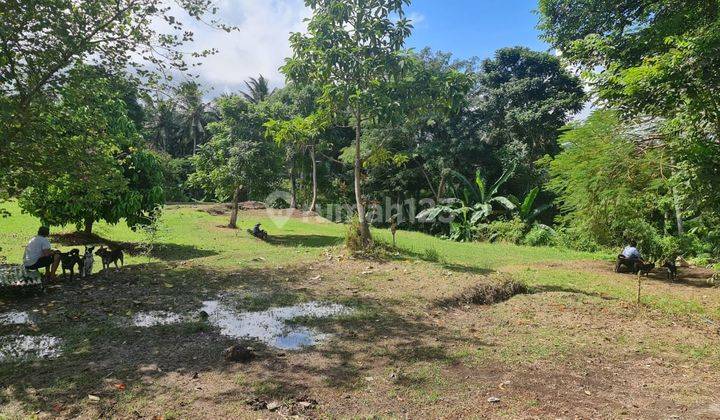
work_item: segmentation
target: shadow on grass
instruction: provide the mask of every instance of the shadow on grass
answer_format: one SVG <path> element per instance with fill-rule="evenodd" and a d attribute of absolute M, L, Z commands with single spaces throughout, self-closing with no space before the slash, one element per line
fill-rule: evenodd
<path fill-rule="evenodd" d="M 448 262 L 439 254 L 435 251 L 430 249 L 423 252 L 419 252 L 402 248 L 393 248 L 386 244 L 382 244 L 389 250 L 398 253 L 400 257 L 395 259 L 418 259 L 426 262 L 438 264 L 442 268 L 453 272 L 480 275 L 488 275 L 496 273 L 496 271 L 491 269 L 481 267 Z"/>
<path fill-rule="evenodd" d="M 3 310 L 29 311 L 40 308 L 36 321 L 42 333 L 61 338 L 64 354 L 55 360 L 0 362 L 0 372 L 6 391 L 0 398 L 2 404 L 19 404 L 26 414 L 40 411 L 66 417 L 85 415 L 108 417 L 131 415 L 123 410 L 132 407 L 118 402 L 163 400 L 178 394 L 222 405 L 231 397 L 241 401 L 253 398 L 293 398 L 305 393 L 321 377 L 327 387 L 350 391 L 365 386 L 369 369 L 431 361 L 453 367 L 460 360 L 449 350 L 455 342 L 478 348 L 485 345 L 472 336 L 464 337 L 424 316 L 402 311 L 401 302 L 377 297 L 343 297 L 323 288 L 307 289 L 304 284 L 314 271 L 304 267 L 283 270 L 250 268 L 231 273 L 209 269 L 155 263 L 131 266 L 52 286 L 46 294 L 30 301 L 0 301 Z M 136 312 L 161 310 L 194 316 L 205 301 L 219 296 L 253 296 L 263 305 L 252 306 L 253 301 L 240 301 L 241 306 L 256 309 L 287 304 L 289 294 L 297 301 L 326 301 L 344 304 L 354 309 L 352 313 L 335 318 L 300 319 L 299 323 L 316 328 L 335 337 L 321 346 L 292 354 L 256 346 L 261 356 L 249 370 L 224 361 L 222 351 L 238 341 L 222 336 L 212 325 L 193 320 L 181 324 L 142 328 L 134 327 L 129 320 Z M 31 325 L 0 326 L 0 334 L 38 335 Z M 220 378 L 230 383 L 239 374 L 252 376 L 247 382 L 213 392 L 212 383 Z M 413 387 L 421 386 L 432 378 L 417 377 L 411 382 Z M 97 404 L 86 404 L 88 394 L 101 397 Z M 141 416 L 153 416 L 155 412 L 141 412 Z M 204 386 L 209 387 L 207 391 L 194 392 Z M 203 377 L 212 382 L 203 385 Z"/>
<path fill-rule="evenodd" d="M 536 294 L 556 292 L 579 294 L 591 297 L 599 298 L 603 300 L 610 301 L 619 300 L 619 298 L 614 297 L 604 294 L 565 286 L 549 285 L 543 285 L 541 286 L 532 286 L 529 290 L 529 294 Z"/>
<path fill-rule="evenodd" d="M 172 243 L 158 243 L 154 244 L 150 247 L 145 244 L 133 242 L 124 242 L 107 239 L 95 234 L 88 235 L 80 232 L 51 235 L 52 241 L 61 245 L 67 246 L 103 245 L 115 249 L 120 249 L 127 254 L 133 256 L 147 256 L 168 262 L 189 260 L 218 255 L 215 251 L 201 249 L 191 245 L 178 244 Z"/>
<path fill-rule="evenodd" d="M 276 246 L 293 247 L 326 247 L 340 245 L 343 241 L 343 239 L 335 236 L 317 235 L 271 235 L 267 240 L 268 243 Z"/>

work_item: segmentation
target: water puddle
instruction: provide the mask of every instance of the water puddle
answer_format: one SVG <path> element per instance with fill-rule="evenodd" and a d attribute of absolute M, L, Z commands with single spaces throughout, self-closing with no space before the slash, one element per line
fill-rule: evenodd
<path fill-rule="evenodd" d="M 222 334 L 230 337 L 256 339 L 272 347 L 287 350 L 297 350 L 307 346 L 312 346 L 323 340 L 329 336 L 307 327 L 296 325 L 290 325 L 286 322 L 300 317 L 321 318 L 336 316 L 349 313 L 350 309 L 342 305 L 313 302 L 287 307 L 274 308 L 259 312 L 236 312 L 220 301 L 208 301 L 203 304 L 202 310 L 209 314 L 208 321 L 220 328 Z"/>
<path fill-rule="evenodd" d="M 30 324 L 30 318 L 27 312 L 11 311 L 10 312 L 0 313 L 0 325 L 15 325 Z"/>
<path fill-rule="evenodd" d="M 132 321 L 134 326 L 141 327 L 149 327 L 176 324 L 182 322 L 185 318 L 181 315 L 176 313 L 163 311 L 150 311 L 148 312 L 142 312 L 135 314 Z"/>
<path fill-rule="evenodd" d="M 61 340 L 55 337 L 46 335 L 35 336 L 19 335 L 9 335 L 4 337 L 0 337 L 0 362 L 16 359 L 22 360 L 33 359 L 49 359 L 59 357 L 61 353 L 60 348 Z"/>

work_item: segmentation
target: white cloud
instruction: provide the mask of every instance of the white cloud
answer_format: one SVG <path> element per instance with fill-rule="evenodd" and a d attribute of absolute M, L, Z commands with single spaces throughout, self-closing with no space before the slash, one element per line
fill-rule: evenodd
<path fill-rule="evenodd" d="M 425 15 L 422 14 L 417 12 L 412 12 L 406 17 L 412 22 L 410 23 L 416 27 L 417 27 L 424 23 L 426 19 Z"/>
<path fill-rule="evenodd" d="M 213 48 L 219 50 L 218 54 L 202 59 L 203 64 L 193 70 L 200 75 L 200 80 L 206 88 L 214 88 L 210 95 L 215 96 L 225 92 L 236 92 L 244 87 L 244 82 L 250 77 L 256 77 L 261 74 L 270 80 L 271 84 L 275 87 L 284 85 L 284 76 L 279 72 L 279 68 L 291 53 L 288 40 L 291 32 L 301 32 L 305 30 L 304 19 L 310 16 L 310 12 L 305 6 L 303 0 L 220 0 L 218 4 L 218 17 L 226 24 L 237 26 L 239 30 L 228 33 L 193 20 L 188 17 L 183 18 L 183 23 L 195 33 L 195 41 L 190 46 L 194 51 Z"/>

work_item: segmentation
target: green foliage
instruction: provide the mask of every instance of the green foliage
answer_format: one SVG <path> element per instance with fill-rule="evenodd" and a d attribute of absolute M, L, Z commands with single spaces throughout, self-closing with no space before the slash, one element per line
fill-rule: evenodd
<path fill-rule="evenodd" d="M 242 96 L 251 103 L 259 104 L 267 99 L 275 92 L 269 88 L 269 81 L 264 76 L 260 75 L 257 79 L 252 77 L 245 83 L 248 92 L 241 92 Z"/>
<path fill-rule="evenodd" d="M 411 26 L 405 17 L 403 8 L 410 0 L 359 0 L 352 2 L 337 0 L 306 0 L 305 4 L 313 11 L 308 23 L 307 32 L 291 34 L 290 40 L 294 55 L 287 60 L 283 70 L 290 80 L 322 87 L 322 96 L 320 102 L 329 112 L 341 114 L 354 120 L 355 134 L 354 180 L 355 198 L 363 240 L 367 246 L 371 243 L 369 226 L 366 219 L 361 184 L 362 171 L 361 138 L 362 122 L 368 119 L 384 119 L 403 114 L 406 110 L 401 102 L 393 101 L 388 92 L 388 81 L 399 78 L 403 64 L 402 48 L 405 40 L 410 34 Z"/>
<path fill-rule="evenodd" d="M 172 7 L 161 5 L 155 0 L 37 0 L 33 1 L 5 1 L 0 9 L 0 44 L 4 46 L 0 63 L 0 147 L 0 168 L 23 167 L 29 159 L 25 158 L 43 147 L 47 139 L 46 114 L 76 66 L 90 60 L 109 70 L 133 68 L 138 81 L 157 82 L 156 71 L 172 71 L 186 72 L 189 66 L 185 58 L 190 54 L 196 59 L 212 54 L 214 50 L 192 52 L 182 46 L 193 40 L 193 35 L 175 15 L 179 11 L 185 12 L 192 18 L 226 30 L 232 30 L 212 17 L 218 9 L 212 3 L 204 0 L 185 0 Z M 161 21 L 169 23 L 161 31 L 155 23 Z"/>
<path fill-rule="evenodd" d="M 344 243 L 346 248 L 351 252 L 355 252 L 362 251 L 365 247 L 361 234 L 360 230 L 361 228 L 359 220 L 357 217 L 353 217 L 347 225 L 345 234 Z"/>
<path fill-rule="evenodd" d="M 522 47 L 512 47 L 499 49 L 493 58 L 483 61 L 479 82 L 480 88 L 478 104 L 479 112 L 484 123 L 484 134 L 489 144 L 506 145 L 517 139 L 529 150 L 529 158 L 531 162 L 547 153 L 554 154 L 558 152 L 556 140 L 560 128 L 564 126 L 568 115 L 575 113 L 582 109 L 585 97 L 580 80 L 571 74 L 555 55 L 545 52 L 538 52 Z"/>
<path fill-rule="evenodd" d="M 463 242 L 472 241 L 475 236 L 476 226 L 484 221 L 488 220 L 495 212 L 493 204 L 501 205 L 507 210 L 512 210 L 516 207 L 508 198 L 496 195 L 501 187 L 512 174 L 512 170 L 508 170 L 493 184 L 489 187 L 479 171 L 477 171 L 473 184 L 459 172 L 451 171 L 451 176 L 460 181 L 458 186 L 451 185 L 451 189 L 458 195 L 458 190 L 462 191 L 463 199 L 458 198 L 447 200 L 433 207 L 423 210 L 417 215 L 417 219 L 426 222 L 434 222 L 449 223 L 449 237 L 453 240 Z"/>
<path fill-rule="evenodd" d="M 156 153 L 156 157 L 161 168 L 164 180 L 163 189 L 165 196 L 165 201 L 170 202 L 187 202 L 193 200 L 199 200 L 203 198 L 204 194 L 202 190 L 191 187 L 188 183 L 189 178 L 195 171 L 195 167 L 191 158 L 173 158 L 166 154 L 160 153 Z"/>
<path fill-rule="evenodd" d="M 535 224 L 525 236 L 523 240 L 523 243 L 530 246 L 552 246 L 556 245 L 556 235 L 555 231 L 551 228 L 547 226 L 539 224 Z"/>
<path fill-rule="evenodd" d="M 122 218 L 132 227 L 146 223 L 150 215 L 163 203 L 162 176 L 160 167 L 154 154 L 143 149 L 141 137 L 127 114 L 124 102 L 110 87 L 108 79 L 100 77 L 86 67 L 78 67 L 71 72 L 70 78 L 60 91 L 60 98 L 49 111 L 46 126 L 54 141 L 48 142 L 44 155 L 37 158 L 40 162 L 62 156 L 64 162 L 71 163 L 55 169 L 51 177 L 38 177 L 31 173 L 18 173 L 26 187 L 20 196 L 20 203 L 23 209 L 48 224 L 57 225 L 72 224 L 90 226 L 97 221 L 104 220 L 110 223 L 118 223 Z"/>
<path fill-rule="evenodd" d="M 497 220 L 487 224 L 482 224 L 478 226 L 478 237 L 483 240 L 490 242 L 502 242 L 516 244 L 521 244 L 527 230 L 526 224 L 521 220 L 517 218 L 514 218 L 509 220 Z"/>
<path fill-rule="evenodd" d="M 271 117 L 271 112 L 263 104 L 255 105 L 238 96 L 225 96 L 216 101 L 220 116 L 219 121 L 209 124 L 208 128 L 212 136 L 209 142 L 201 146 L 193 161 L 197 171 L 190 176 L 189 185 L 212 192 L 212 196 L 221 201 L 229 200 L 241 185 L 251 198 L 261 200 L 277 186 L 281 172 L 280 168 L 282 154 L 277 145 L 265 137 L 263 124 Z"/>
<path fill-rule="evenodd" d="M 540 192 L 540 187 L 535 187 L 526 195 L 522 202 L 512 195 L 508 197 L 515 207 L 513 210 L 517 216 L 527 224 L 530 225 L 543 213 L 553 206 L 550 204 L 545 204 L 535 208 L 535 203 Z"/>
<path fill-rule="evenodd" d="M 715 225 L 720 215 L 720 145 L 717 141 L 720 131 L 720 108 L 717 101 L 717 93 L 720 88 L 720 73 L 711 69 L 720 68 L 720 4 L 716 1 L 701 1 L 541 0 L 539 7 L 545 38 L 562 53 L 562 57 L 584 71 L 587 80 L 594 88 L 600 100 L 620 110 L 626 119 L 637 117 L 656 117 L 663 138 L 659 146 L 668 148 L 674 161 L 670 176 L 680 199 L 678 203 L 684 217 L 700 218 L 707 227 Z M 712 233 L 702 239 L 714 243 Z"/>
<path fill-rule="evenodd" d="M 607 111 L 596 111 L 586 122 L 573 125 L 558 140 L 566 149 L 549 163 L 550 182 L 547 187 L 557 195 L 562 215 L 557 218 L 561 224 L 575 231 L 584 232 L 595 242 L 604 246 L 621 246 L 627 240 L 634 239 L 638 240 L 650 236 L 649 230 L 658 233 L 671 229 L 673 223 L 667 214 L 671 214 L 671 193 L 667 179 L 662 175 L 669 173 L 668 158 L 660 151 L 651 149 L 646 151 L 638 150 L 615 113 Z"/>

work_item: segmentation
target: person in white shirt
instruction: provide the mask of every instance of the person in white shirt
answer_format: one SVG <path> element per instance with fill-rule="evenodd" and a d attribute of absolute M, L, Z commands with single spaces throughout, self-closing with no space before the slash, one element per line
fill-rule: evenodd
<path fill-rule="evenodd" d="M 637 248 L 637 242 L 633 241 L 630 244 L 623 249 L 622 254 L 626 259 L 631 260 L 642 261 L 642 257 L 638 249 Z"/>
<path fill-rule="evenodd" d="M 50 228 L 43 226 L 39 228 L 37 236 L 33 237 L 26 246 L 23 261 L 24 266 L 28 270 L 38 270 L 41 268 L 46 268 L 46 277 L 50 278 L 54 277 L 60 262 L 60 252 L 52 250 L 51 245 L 47 238 Z"/>

